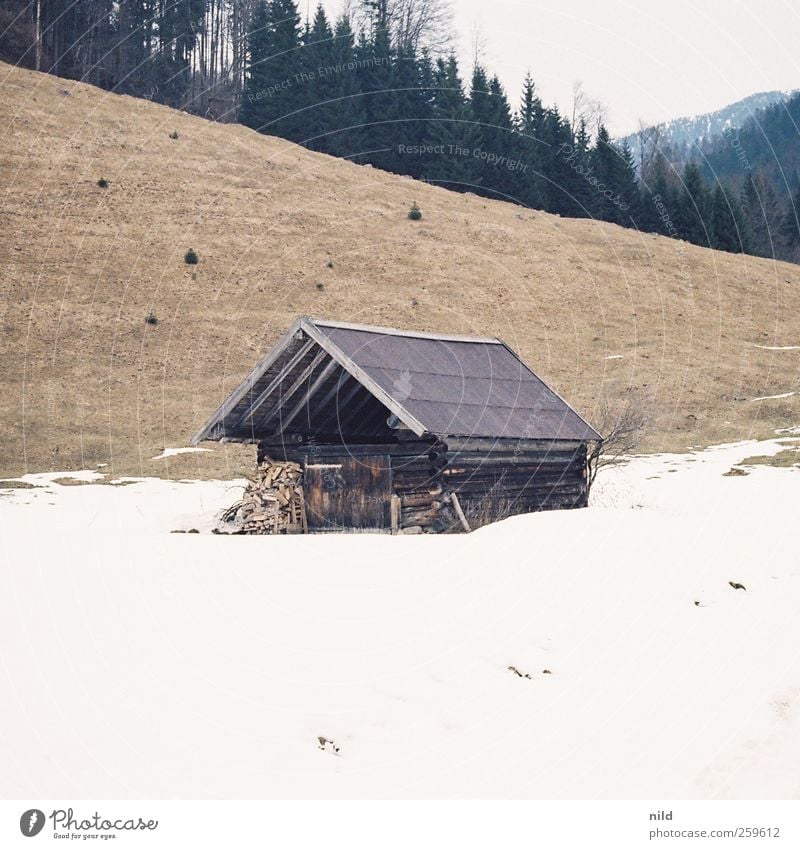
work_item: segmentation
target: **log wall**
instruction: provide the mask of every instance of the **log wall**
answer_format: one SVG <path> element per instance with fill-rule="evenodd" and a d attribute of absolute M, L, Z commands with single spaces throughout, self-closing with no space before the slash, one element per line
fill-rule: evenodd
<path fill-rule="evenodd" d="M 317 466 L 347 458 L 370 465 L 369 457 L 386 456 L 391 471 L 390 491 L 386 496 L 394 505 L 386 504 L 386 530 L 422 529 L 429 532 L 444 531 L 461 526 L 449 497 L 454 492 L 472 528 L 510 515 L 552 509 L 569 509 L 587 506 L 589 489 L 586 469 L 587 443 L 571 442 L 543 442 L 526 440 L 452 439 L 365 445 L 318 444 L 259 446 L 260 454 L 267 453 L 276 459 L 295 461 L 304 466 Z M 348 517 L 343 510 L 342 516 L 329 516 L 330 525 L 347 527 Z"/>

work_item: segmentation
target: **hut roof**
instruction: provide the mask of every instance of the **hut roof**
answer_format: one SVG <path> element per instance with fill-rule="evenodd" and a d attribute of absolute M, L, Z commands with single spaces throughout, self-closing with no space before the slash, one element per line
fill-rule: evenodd
<path fill-rule="evenodd" d="M 377 437 L 399 427 L 422 435 L 563 440 L 597 440 L 600 435 L 500 340 L 405 331 L 302 317 L 240 384 L 193 439 L 194 444 L 206 439 L 244 441 L 295 433 Z"/>

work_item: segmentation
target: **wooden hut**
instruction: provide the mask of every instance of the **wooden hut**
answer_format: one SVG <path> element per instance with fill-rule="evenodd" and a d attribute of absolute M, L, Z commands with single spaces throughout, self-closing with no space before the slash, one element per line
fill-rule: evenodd
<path fill-rule="evenodd" d="M 193 439 L 193 445 L 205 440 L 257 443 L 259 460 L 294 461 L 302 471 L 303 529 L 311 531 L 360 530 L 401 531 L 407 529 L 444 530 L 455 524 L 465 529 L 516 513 L 587 506 L 589 486 L 587 451 L 601 436 L 500 340 L 397 330 L 301 317 L 225 401 Z"/>

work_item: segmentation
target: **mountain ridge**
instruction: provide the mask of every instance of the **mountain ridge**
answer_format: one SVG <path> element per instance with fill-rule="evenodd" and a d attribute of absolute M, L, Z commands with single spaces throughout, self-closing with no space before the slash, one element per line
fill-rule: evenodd
<path fill-rule="evenodd" d="M 715 110 L 690 116 L 682 116 L 647 126 L 648 131 L 655 128 L 661 131 L 660 144 L 671 148 L 685 156 L 692 153 L 697 142 L 706 141 L 720 135 L 727 129 L 735 129 L 741 127 L 747 119 L 756 115 L 759 111 L 775 104 L 787 101 L 798 89 L 784 91 L 776 90 L 755 93 Z M 638 131 L 617 138 L 619 144 L 627 143 L 638 161 L 641 149 Z"/>

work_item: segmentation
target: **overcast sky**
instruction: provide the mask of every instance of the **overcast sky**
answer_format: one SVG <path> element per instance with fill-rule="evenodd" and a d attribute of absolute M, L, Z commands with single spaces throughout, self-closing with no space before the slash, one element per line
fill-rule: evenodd
<path fill-rule="evenodd" d="M 581 81 L 585 92 L 607 105 L 609 129 L 616 136 L 635 130 L 640 117 L 650 123 L 712 111 L 758 91 L 800 88 L 800 4 L 789 0 L 661 0 L 569 0 L 452 0 L 459 53 L 465 74 L 472 55 L 471 45 L 474 26 L 478 23 L 486 45 L 483 63 L 500 76 L 516 107 L 522 77 L 529 68 L 544 102 L 570 112 L 574 82 Z M 325 0 L 329 10 L 340 11 L 343 0 Z"/>

